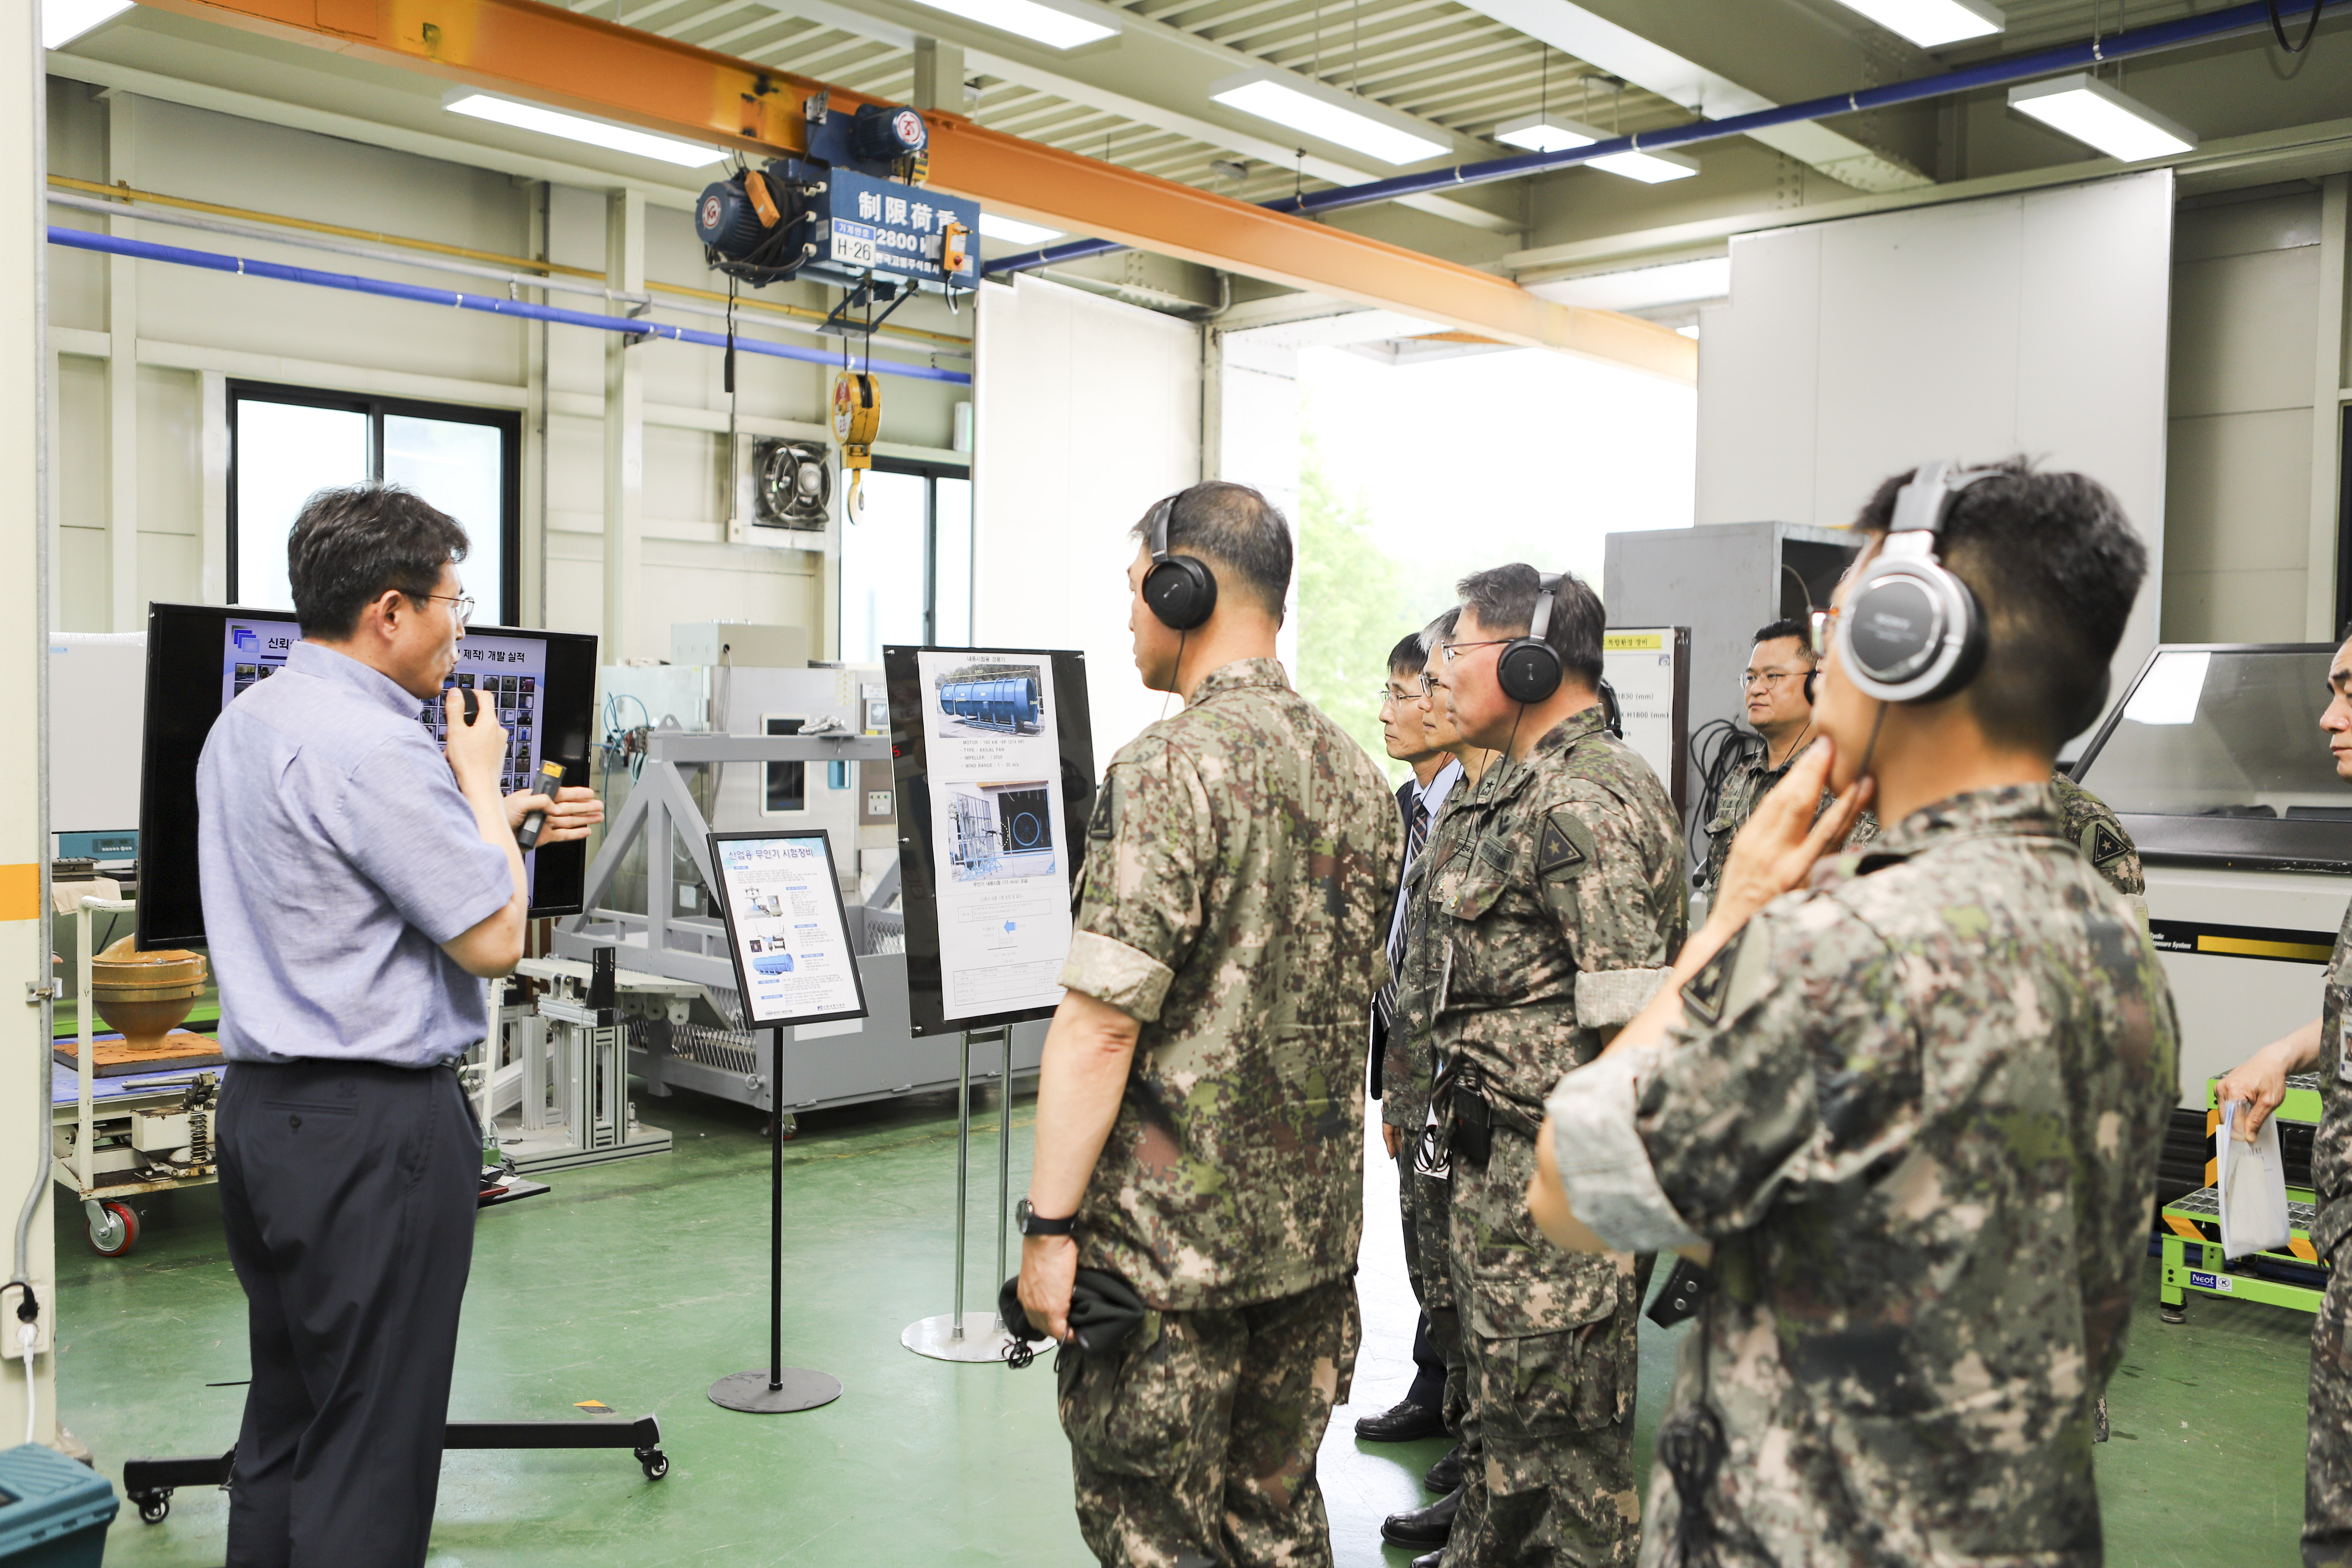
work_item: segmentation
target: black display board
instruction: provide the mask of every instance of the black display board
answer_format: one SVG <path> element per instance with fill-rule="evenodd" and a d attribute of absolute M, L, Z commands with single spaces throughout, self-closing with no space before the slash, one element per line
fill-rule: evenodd
<path fill-rule="evenodd" d="M 715 832 L 708 836 L 709 857 L 720 887 L 713 889 L 721 909 L 746 1029 L 863 1018 L 869 1015 L 825 828 Z"/>
<path fill-rule="evenodd" d="M 229 700 L 282 660 L 299 633 L 292 612 L 156 603 L 150 605 L 142 758 L 137 947 L 145 950 L 200 942 L 205 935 L 197 849 L 196 770 L 208 732 Z M 596 637 L 527 627 L 471 626 L 460 645 L 459 674 L 484 687 L 531 680 L 528 708 L 538 734 L 537 755 L 565 763 L 565 784 L 586 785 L 597 668 Z M 576 839 L 526 853 L 531 878 L 531 919 L 579 913 L 585 885 L 586 843 Z M 488 664 L 467 656 L 490 651 L 501 640 L 541 645 L 511 666 Z M 251 632 L 252 647 L 233 639 L 240 630 Z M 530 668 L 530 676 L 504 672 Z"/>
<path fill-rule="evenodd" d="M 1069 887 L 1078 887 L 1097 784 L 1084 654 L 1067 650 L 938 648 L 890 646 L 883 649 L 897 795 L 902 897 L 911 1034 L 919 1036 L 952 1033 L 1051 1017 L 1053 1007 L 1042 1006 L 950 1019 L 944 1016 L 938 889 L 943 874 L 955 874 L 940 864 L 933 818 L 931 727 L 941 721 L 936 692 L 927 690 L 918 669 L 919 656 L 934 655 L 977 665 L 1034 663 L 1050 671 L 1050 692 L 1009 693 L 1006 702 L 978 702 L 964 715 L 971 725 L 1017 736 L 1040 719 L 1052 724 L 1059 753 L 1059 795 L 1065 828 L 1058 846 L 1042 846 L 1067 858 Z M 1008 786 L 1003 796 L 1014 812 L 1030 798 L 1030 790 Z M 1031 850 L 1030 836 L 1007 829 L 1008 851 Z"/>

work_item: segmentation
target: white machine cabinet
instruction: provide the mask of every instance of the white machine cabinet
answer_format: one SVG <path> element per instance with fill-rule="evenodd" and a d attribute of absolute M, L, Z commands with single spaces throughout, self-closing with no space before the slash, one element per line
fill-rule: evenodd
<path fill-rule="evenodd" d="M 2146 869 L 2147 918 L 2173 993 L 2181 1027 L 2179 1106 L 2204 1114 L 2207 1080 L 2320 1014 L 2323 973 L 2352 890 L 2352 785 L 2336 775 L 2321 719 L 2334 644 L 2278 645 L 2159 645 L 2075 766 L 2076 778 L 2114 810 L 2137 847 Z"/>

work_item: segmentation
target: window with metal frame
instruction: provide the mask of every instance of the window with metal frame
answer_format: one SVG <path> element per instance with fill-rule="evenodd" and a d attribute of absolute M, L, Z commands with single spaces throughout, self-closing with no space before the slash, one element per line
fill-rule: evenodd
<path fill-rule="evenodd" d="M 476 600 L 478 624 L 515 625 L 520 616 L 520 414 L 514 412 L 232 380 L 227 386 L 230 442 L 226 531 L 228 602 L 256 607 L 293 608 L 287 574 L 286 539 L 303 503 L 317 489 L 373 480 L 402 484 L 461 522 L 472 545 L 458 572 L 463 592 Z"/>
<path fill-rule="evenodd" d="M 968 647 L 971 642 L 972 549 L 971 489 L 968 469 L 940 464 L 879 458 L 863 483 L 867 503 L 862 518 L 843 524 L 837 609 L 841 660 L 851 663 L 877 663 L 886 644 Z"/>

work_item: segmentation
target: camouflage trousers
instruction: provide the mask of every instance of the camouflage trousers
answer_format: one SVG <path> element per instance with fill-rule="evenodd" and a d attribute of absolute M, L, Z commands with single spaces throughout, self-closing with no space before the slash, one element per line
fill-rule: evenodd
<path fill-rule="evenodd" d="M 1294 1295 L 1244 1307 L 1151 1313 L 1110 1363 L 1089 1363 L 1073 1351 L 1059 1363 L 1057 1405 L 1072 1450 L 1076 1508 L 1082 1537 L 1101 1563 L 1141 1568 L 1326 1568 L 1332 1563 L 1328 1520 L 1316 1473 L 1317 1454 L 1334 1405 L 1347 1399 L 1361 1333 L 1355 1282 L 1349 1276 Z"/>
<path fill-rule="evenodd" d="M 2303 1560 L 2308 1568 L 2346 1568 L 2352 1563 L 2352 1266 L 2340 1266 L 2331 1272 L 2313 1328 Z"/>
<path fill-rule="evenodd" d="M 1479 1445 L 1478 1461 L 1466 1466 L 1465 1491 L 1443 1561 L 1444 1568 L 1630 1568 L 1638 1556 L 1641 1509 L 1633 1474 L 1633 1427 L 1638 1374 L 1636 1318 L 1647 1270 L 1562 1253 L 1538 1233 L 1527 1211 L 1524 1193 L 1535 1164 L 1532 1140 L 1497 1128 L 1488 1165 L 1481 1170 L 1454 1162 L 1452 1258 L 1466 1363 L 1469 1417 Z"/>
<path fill-rule="evenodd" d="M 1408 1137 L 1397 1162 L 1406 1266 L 1412 1289 L 1426 1320 L 1430 1342 L 1445 1363 L 1445 1388 L 1443 1412 L 1449 1428 L 1461 1431 L 1466 1399 L 1466 1365 L 1458 1310 L 1454 1299 L 1450 1260 L 1451 1185 L 1448 1180 L 1423 1175 L 1413 1168 L 1418 1139 Z"/>

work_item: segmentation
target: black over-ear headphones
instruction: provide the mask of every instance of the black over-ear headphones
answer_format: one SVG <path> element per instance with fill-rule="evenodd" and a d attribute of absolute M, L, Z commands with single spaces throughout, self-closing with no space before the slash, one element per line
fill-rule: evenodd
<path fill-rule="evenodd" d="M 1207 565 L 1194 556 L 1168 554 L 1169 527 L 1179 496 L 1171 496 L 1159 503 L 1151 515 L 1148 542 L 1152 563 L 1142 584 L 1142 595 L 1157 619 L 1171 629 L 1185 632 L 1198 628 L 1211 617 L 1217 601 L 1217 582 Z"/>
<path fill-rule="evenodd" d="M 1520 703 L 1539 703 L 1553 696 L 1562 682 L 1564 668 L 1559 653 L 1545 641 L 1561 574 L 1542 574 L 1528 634 L 1507 643 L 1497 657 L 1496 674 L 1503 694 Z"/>
<path fill-rule="evenodd" d="M 1809 708 L 1815 705 L 1819 676 L 1817 666 L 1807 671 L 1803 679 L 1802 687 L 1803 697 Z"/>
<path fill-rule="evenodd" d="M 1948 697 L 1966 687 L 1982 663 L 1986 636 L 1982 611 L 1971 590 L 1937 559 L 1938 533 L 1953 495 L 1999 469 L 1953 470 L 1941 460 L 1921 467 L 1897 495 L 1888 531 L 1878 554 L 1855 583 L 1838 621 L 1838 648 L 1849 676 L 1864 695 L 1885 702 L 1927 701 Z"/>

